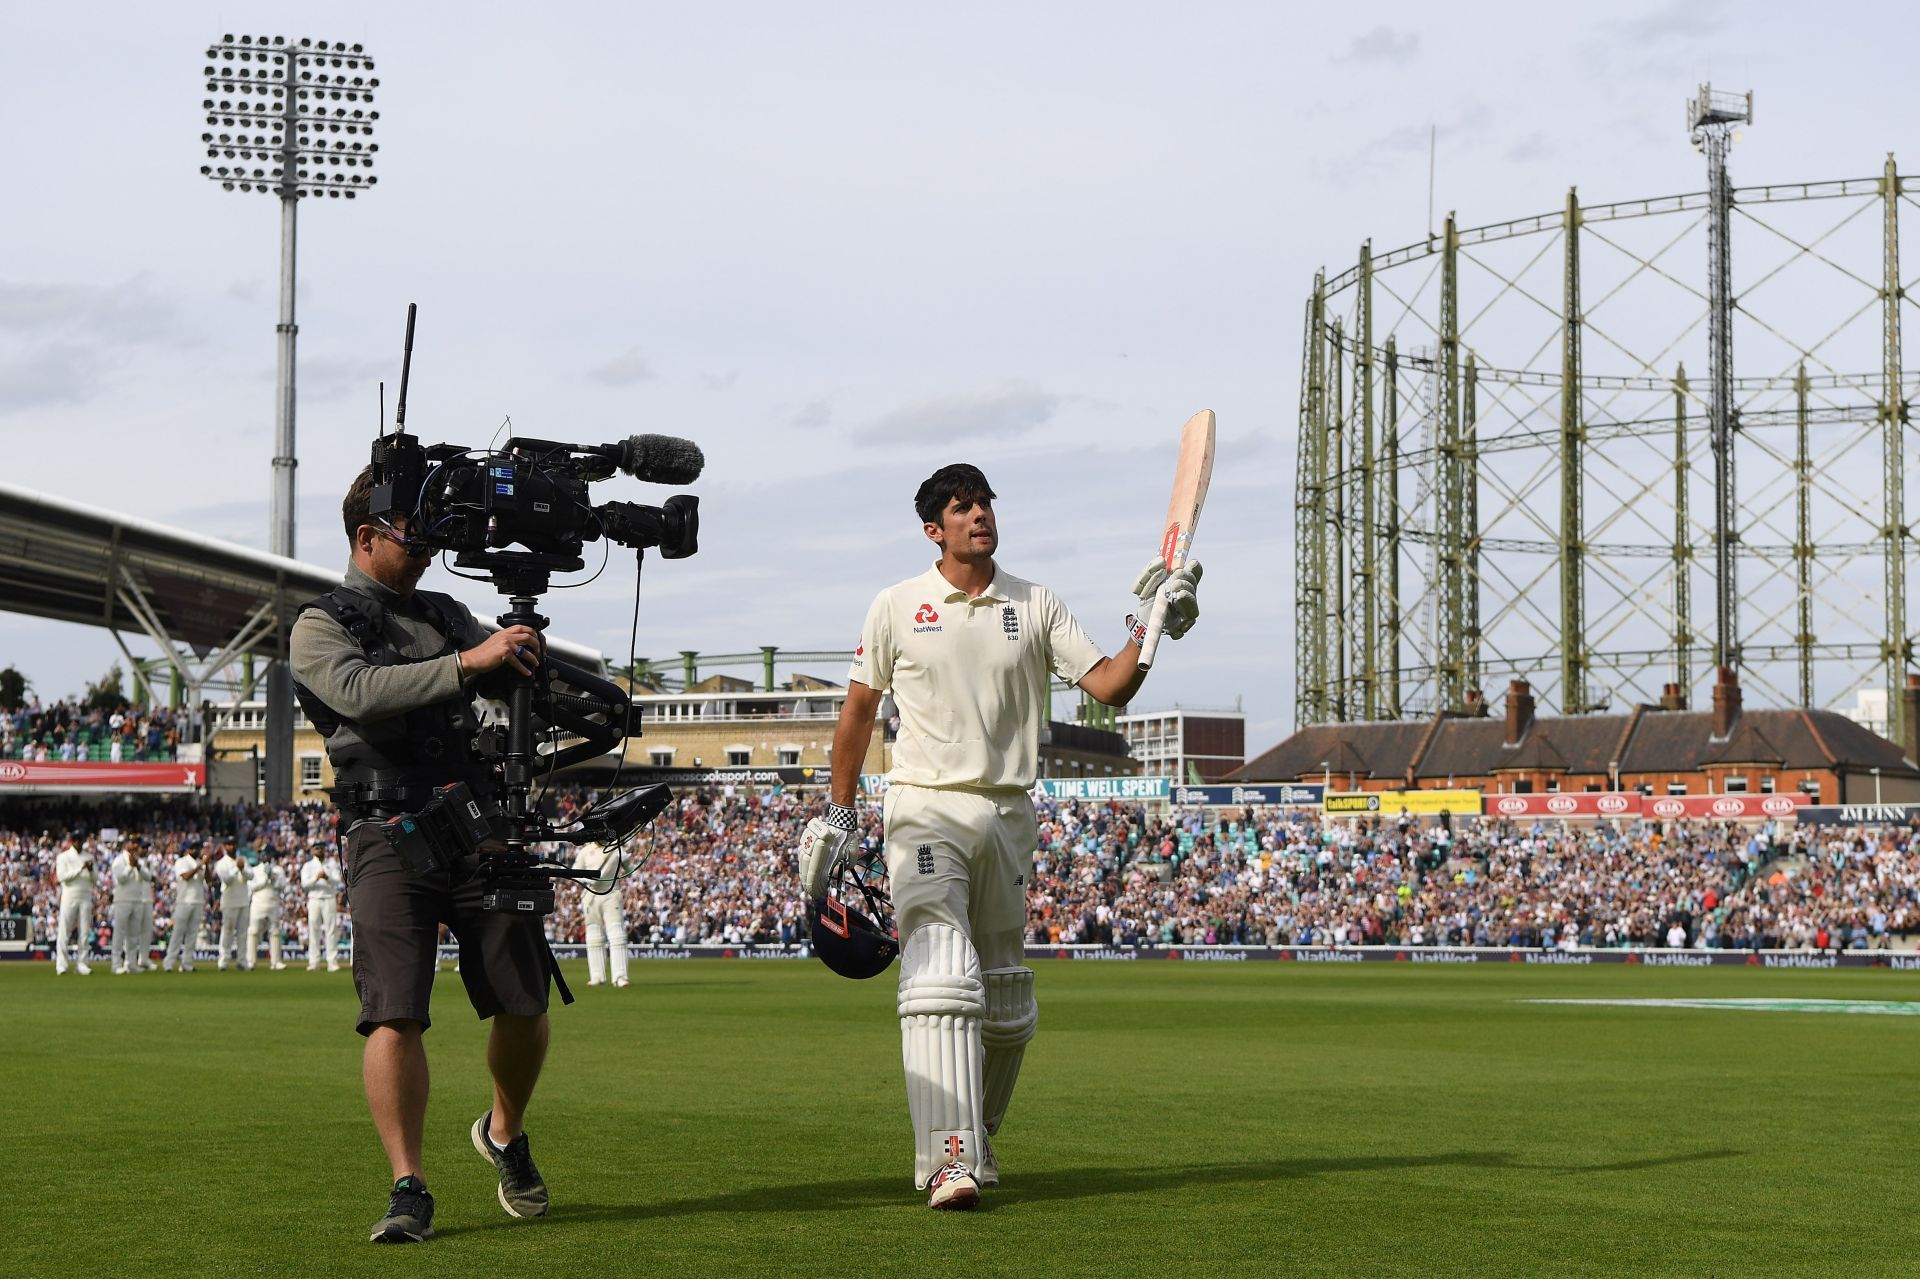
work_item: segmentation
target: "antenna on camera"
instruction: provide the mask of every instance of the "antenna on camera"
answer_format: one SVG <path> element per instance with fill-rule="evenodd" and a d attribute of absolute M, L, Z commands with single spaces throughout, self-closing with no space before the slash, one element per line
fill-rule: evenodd
<path fill-rule="evenodd" d="M 409 303 L 403 349 L 403 365 L 395 418 L 396 432 L 404 434 L 406 405 L 417 307 L 416 303 Z"/>
<path fill-rule="evenodd" d="M 381 380 L 378 385 L 379 408 L 377 418 L 377 438 L 383 442 L 385 438 L 384 417 L 384 380 Z"/>

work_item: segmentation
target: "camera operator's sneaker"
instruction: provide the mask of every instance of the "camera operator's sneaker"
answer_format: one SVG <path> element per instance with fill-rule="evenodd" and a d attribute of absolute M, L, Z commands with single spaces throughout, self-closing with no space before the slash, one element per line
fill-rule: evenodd
<path fill-rule="evenodd" d="M 934 1174 L 929 1183 L 929 1207 L 938 1210 L 968 1210 L 976 1207 L 981 1197 L 979 1183 L 965 1164 L 958 1161 L 949 1161 Z"/>
<path fill-rule="evenodd" d="M 476 1150 L 497 1168 L 499 1176 L 498 1198 L 503 1208 L 512 1216 L 526 1218 L 546 1216 L 549 1208 L 548 1189 L 532 1160 L 527 1135 L 523 1132 L 515 1137 L 503 1148 L 495 1145 L 490 1136 L 491 1110 L 475 1121 L 470 1133 Z"/>
<path fill-rule="evenodd" d="M 976 1179 L 982 1189 L 997 1187 L 1000 1183 L 1000 1171 L 996 1156 L 989 1137 L 983 1131 L 982 1136 L 982 1154 L 974 1170 Z"/>
<path fill-rule="evenodd" d="M 420 1178 L 408 1176 L 397 1180 L 392 1189 L 386 1216 L 373 1226 L 370 1241 L 376 1243 L 396 1244 L 420 1242 L 432 1236 L 433 1198 Z"/>

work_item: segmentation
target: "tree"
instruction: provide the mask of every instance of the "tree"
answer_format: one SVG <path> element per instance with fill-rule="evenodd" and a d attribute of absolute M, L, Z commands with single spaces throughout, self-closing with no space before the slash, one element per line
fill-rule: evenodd
<path fill-rule="evenodd" d="M 108 712 L 124 708 L 129 704 L 124 689 L 124 673 L 120 665 L 116 662 L 99 681 L 89 684 L 83 704 L 88 709 L 96 709 Z"/>
<path fill-rule="evenodd" d="M 0 669 L 0 710 L 14 711 L 24 706 L 26 693 L 31 689 L 31 683 L 15 668 L 10 665 Z"/>

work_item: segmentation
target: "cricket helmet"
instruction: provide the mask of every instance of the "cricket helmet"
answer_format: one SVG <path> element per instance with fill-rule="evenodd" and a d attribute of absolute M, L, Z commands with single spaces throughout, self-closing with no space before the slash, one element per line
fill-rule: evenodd
<path fill-rule="evenodd" d="M 823 897 L 806 903 L 812 951 L 834 973 L 852 979 L 866 979 L 879 975 L 889 967 L 901 948 L 895 930 L 891 900 L 869 880 L 869 872 L 851 862 L 840 862 L 831 870 Z"/>

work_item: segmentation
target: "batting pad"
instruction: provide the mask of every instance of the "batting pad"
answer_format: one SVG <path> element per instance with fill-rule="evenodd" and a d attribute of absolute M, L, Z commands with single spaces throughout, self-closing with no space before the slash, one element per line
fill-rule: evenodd
<path fill-rule="evenodd" d="M 1037 1007 L 1033 994 L 1034 972 L 1026 967 L 992 969 L 985 973 L 986 1015 L 981 1030 L 984 1052 L 983 1075 L 983 1124 L 987 1135 L 998 1133 L 1015 1086 L 1027 1043 L 1034 1035 L 1037 1023 Z"/>
<path fill-rule="evenodd" d="M 977 955 L 968 937 L 948 924 L 925 924 L 910 935 L 902 952 L 898 1009 L 902 1021 L 903 1053 L 910 1113 L 916 1136 L 915 1185 L 924 1190 L 934 1172 L 952 1159 L 974 1169 L 980 1158 L 983 1056 L 981 1025 L 986 1009 L 985 989 Z"/>

